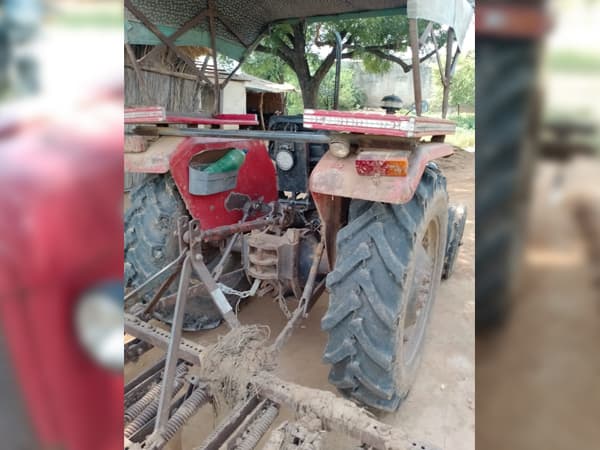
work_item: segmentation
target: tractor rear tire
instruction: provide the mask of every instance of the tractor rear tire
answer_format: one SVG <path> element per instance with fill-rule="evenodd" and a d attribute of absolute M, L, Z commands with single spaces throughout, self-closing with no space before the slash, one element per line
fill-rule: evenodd
<path fill-rule="evenodd" d="M 454 270 L 454 267 L 459 250 L 459 248 L 462 244 L 462 239 L 466 222 L 467 214 L 466 206 L 462 205 L 451 205 L 449 208 L 448 221 L 447 244 L 444 264 L 444 268 L 442 274 L 442 279 L 446 280 L 450 278 Z"/>
<path fill-rule="evenodd" d="M 130 191 L 130 206 L 125 215 L 125 261 L 124 265 L 125 281 L 125 286 L 134 288 L 178 257 L 179 253 L 179 246 L 176 231 L 178 217 L 188 215 L 183 201 L 172 178 L 169 174 L 149 176 Z"/>
<path fill-rule="evenodd" d="M 328 380 L 345 395 L 377 410 L 395 411 L 408 393 L 416 376 L 423 348 L 425 332 L 443 268 L 447 234 L 448 204 L 445 178 L 434 164 L 429 164 L 414 196 L 407 204 L 395 205 L 352 200 L 350 204 L 348 224 L 339 231 L 337 238 L 337 256 L 334 270 L 326 277 L 329 291 L 329 308 L 322 320 L 322 327 L 330 336 L 322 359 L 332 365 Z"/>
<path fill-rule="evenodd" d="M 179 256 L 178 238 L 176 234 L 177 218 L 188 215 L 186 207 L 170 174 L 149 175 L 129 193 L 131 205 L 125 215 L 125 258 L 124 271 L 126 288 L 135 288 Z M 188 299 L 184 321 L 184 331 L 195 331 L 214 328 L 220 324 L 222 317 L 207 292 Z M 157 309 L 154 315 L 158 319 L 170 324 L 172 318 L 173 306 L 163 309 Z M 207 266 L 212 267 L 220 257 L 218 249 L 214 248 L 209 256 L 205 251 Z M 239 255 L 232 254 L 226 267 L 230 270 L 232 265 L 240 265 Z M 242 280 L 243 273 L 231 281 L 231 287 L 237 287 Z M 178 282 L 174 281 L 166 294 L 176 292 Z M 227 296 L 231 303 L 238 298 Z M 200 283 L 196 278 L 192 276 L 192 283 Z M 167 278 L 166 274 L 161 281 Z"/>

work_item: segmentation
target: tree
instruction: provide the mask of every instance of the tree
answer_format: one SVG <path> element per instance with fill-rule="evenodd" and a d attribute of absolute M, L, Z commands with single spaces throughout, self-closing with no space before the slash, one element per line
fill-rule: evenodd
<path fill-rule="evenodd" d="M 473 105 L 475 101 L 475 59 L 474 52 L 469 52 L 463 56 L 459 63 L 451 84 L 452 88 L 450 91 L 450 104 L 458 106 L 461 105 Z"/>
<path fill-rule="evenodd" d="M 280 83 L 288 82 L 291 69 L 284 63 L 282 59 L 278 58 L 266 53 L 254 52 L 248 60 L 244 64 L 243 70 L 247 73 L 273 82 Z"/>
<path fill-rule="evenodd" d="M 306 21 L 299 21 L 292 24 L 284 24 L 274 27 L 270 34 L 256 50 L 276 56 L 293 70 L 297 77 L 305 108 L 316 107 L 319 87 L 325 76 L 333 65 L 335 61 L 335 52 L 334 48 L 321 62 L 317 53 L 308 39 L 307 26 Z"/>
<path fill-rule="evenodd" d="M 470 105 L 474 104 L 475 98 L 475 55 L 472 51 L 460 56 L 457 63 L 457 67 L 451 81 L 451 87 L 447 94 L 449 104 L 454 106 L 463 105 Z M 435 109 L 443 109 L 443 102 L 444 86 L 441 77 L 433 77 L 433 86 L 434 92 L 431 106 Z"/>
<path fill-rule="evenodd" d="M 365 92 L 360 89 L 354 82 L 354 71 L 343 63 L 341 72 L 340 81 L 339 103 L 338 107 L 342 110 L 347 110 L 358 109 L 364 105 L 366 98 Z M 333 108 L 333 100 L 335 85 L 335 75 L 334 71 L 330 71 L 326 76 L 322 83 L 319 91 L 318 106 L 320 108 L 329 109 Z"/>
<path fill-rule="evenodd" d="M 342 39 L 342 59 L 361 58 L 370 72 L 384 72 L 390 69 L 392 63 L 399 64 L 406 73 L 413 67 L 398 55 L 408 49 L 408 18 L 399 15 L 383 17 L 347 20 L 309 25 L 306 21 L 302 20 L 289 24 L 276 25 L 256 49 L 258 52 L 275 56 L 291 69 L 297 78 L 305 108 L 315 108 L 318 103 L 319 88 L 336 61 L 335 32 L 339 33 Z M 443 30 L 437 26 L 432 31 L 439 37 L 437 42 L 445 42 Z M 429 48 L 422 57 L 421 62 L 435 55 L 435 49 Z M 276 64 L 270 63 L 267 75 L 276 76 L 270 71 L 275 69 Z"/>

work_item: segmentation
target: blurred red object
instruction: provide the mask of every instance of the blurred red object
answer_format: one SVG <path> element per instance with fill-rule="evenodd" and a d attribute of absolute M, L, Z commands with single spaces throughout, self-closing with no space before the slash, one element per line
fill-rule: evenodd
<path fill-rule="evenodd" d="M 491 2 L 478 5 L 475 24 L 478 36 L 486 36 L 500 38 L 523 39 L 534 39 L 541 38 L 546 35 L 552 26 L 552 20 L 545 8 L 540 6 L 546 1 L 542 0 L 532 0 L 532 1 L 512 4 L 507 2 Z"/>
<path fill-rule="evenodd" d="M 97 90 L 95 95 L 65 114 L 64 105 L 56 105 L 62 113 L 32 117 L 31 113 L 0 120 L 0 327 L 7 343 L 13 369 L 22 390 L 25 406 L 42 447 L 58 447 L 73 450 L 109 450 L 122 446 L 123 406 L 123 371 L 109 370 L 98 364 L 80 344 L 75 325 L 75 309 L 82 294 L 99 283 L 110 280 L 122 283 L 123 269 L 123 232 L 122 209 L 123 181 L 122 153 L 123 143 L 122 89 Z"/>

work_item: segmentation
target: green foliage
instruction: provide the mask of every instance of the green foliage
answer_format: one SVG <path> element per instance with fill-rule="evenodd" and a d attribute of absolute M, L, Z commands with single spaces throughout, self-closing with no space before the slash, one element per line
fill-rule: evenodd
<path fill-rule="evenodd" d="M 277 83 L 283 83 L 289 80 L 290 76 L 291 70 L 282 60 L 270 54 L 254 52 L 243 65 L 242 69 L 245 73 Z"/>
<path fill-rule="evenodd" d="M 445 143 L 447 143 L 463 149 L 474 148 L 476 143 L 475 138 L 475 130 L 466 130 L 458 127 L 455 134 L 446 136 Z"/>
<path fill-rule="evenodd" d="M 475 59 L 474 52 L 469 52 L 463 56 L 459 61 L 458 67 L 452 81 L 449 101 L 451 105 L 473 105 L 475 102 Z"/>
<path fill-rule="evenodd" d="M 371 73 L 381 73 L 389 71 L 394 63 L 401 65 L 405 71 L 410 71 L 411 64 L 399 56 L 409 48 L 408 30 L 409 26 L 406 16 L 396 15 L 308 24 L 304 22 L 286 23 L 273 26 L 257 48 L 259 55 L 249 60 L 245 65 L 244 70 L 257 76 L 279 82 L 290 81 L 285 67 L 295 73 L 305 101 L 314 106 L 323 101 L 316 98 L 315 93 L 320 91 L 320 86 L 329 75 L 335 61 L 336 31 L 340 34 L 342 41 L 342 59 L 361 59 L 367 71 Z M 343 103 L 348 106 L 361 104 L 361 94 L 350 87 L 340 95 L 343 99 Z M 439 43 L 445 42 L 447 32 L 438 26 L 434 26 L 432 30 Z M 429 43 L 423 50 L 422 56 L 432 57 L 433 44 Z M 280 61 L 275 61 L 266 55 L 276 56 Z M 420 32 L 424 31 L 426 24 L 422 23 Z M 329 91 L 321 95 L 330 96 Z"/>
<path fill-rule="evenodd" d="M 398 56 L 409 49 L 409 25 L 408 18 L 403 15 L 375 17 L 342 21 L 321 25 L 325 32 L 325 41 L 333 42 L 333 31 L 337 30 L 341 33 L 345 33 L 352 38 L 347 51 L 355 59 L 361 59 L 367 72 L 372 73 L 387 73 L 393 65 L 392 61 L 382 56 Z M 433 32 L 439 44 L 446 41 L 446 31 L 436 24 L 433 28 Z M 433 49 L 433 44 L 429 41 L 421 53 L 425 53 Z M 424 31 L 426 24 L 422 21 L 419 25 L 419 35 Z"/>
<path fill-rule="evenodd" d="M 600 56 L 594 52 L 575 50 L 555 50 L 548 53 L 546 64 L 549 69 L 558 72 L 596 74 L 600 72 Z"/>
<path fill-rule="evenodd" d="M 475 147 L 475 114 L 471 113 L 461 113 L 461 115 L 453 115 L 448 117 L 448 119 L 454 121 L 456 124 L 456 130 L 455 134 L 446 136 L 445 142 L 464 149 Z"/>
<path fill-rule="evenodd" d="M 242 71 L 248 74 L 277 83 L 289 83 L 299 89 L 298 81 L 296 76 L 290 67 L 285 64 L 280 58 L 270 54 L 254 52 L 242 66 Z M 303 110 L 303 104 L 300 92 L 288 92 L 286 95 L 286 108 L 288 114 L 300 114 Z"/>
<path fill-rule="evenodd" d="M 448 119 L 454 121 L 458 127 L 467 130 L 475 130 L 475 115 L 472 113 L 461 113 L 461 115 L 455 115 L 448 117 Z"/>
<path fill-rule="evenodd" d="M 457 66 L 450 89 L 449 102 L 450 106 L 463 105 L 474 105 L 475 101 L 475 56 L 473 51 L 459 57 Z M 436 66 L 432 72 L 432 92 L 430 106 L 433 111 L 440 111 L 442 107 L 443 93 L 443 86 Z M 442 56 L 442 68 L 446 65 Z"/>
<path fill-rule="evenodd" d="M 354 81 L 354 72 L 351 67 L 342 65 L 340 79 L 339 110 L 352 110 L 361 108 L 364 104 L 366 100 L 366 96 L 365 92 L 358 88 Z M 328 73 L 320 87 L 319 94 L 319 102 L 318 107 L 328 109 L 333 109 L 333 99 L 335 83 L 335 68 Z"/>
<path fill-rule="evenodd" d="M 286 95 L 286 104 L 287 114 L 292 115 L 302 114 L 304 109 L 303 104 L 302 95 L 298 92 L 288 92 Z"/>
<path fill-rule="evenodd" d="M 258 53 L 251 56 L 242 68 L 245 73 L 278 83 L 289 83 L 299 89 L 299 83 L 294 72 L 278 58 L 272 55 Z M 357 87 L 354 81 L 354 73 L 351 67 L 342 64 L 342 69 L 340 79 L 339 109 L 344 110 L 358 109 L 363 106 L 366 99 L 365 93 Z M 333 105 L 333 96 L 335 81 L 335 67 L 325 77 L 319 89 L 318 107 L 331 109 Z M 298 92 L 288 92 L 286 96 L 286 106 L 288 114 L 297 114 L 302 113 L 303 109 L 302 95 Z"/>
<path fill-rule="evenodd" d="M 360 55 L 366 72 L 374 74 L 380 74 L 388 72 L 392 67 L 392 61 L 382 59 L 374 54 L 364 52 Z"/>

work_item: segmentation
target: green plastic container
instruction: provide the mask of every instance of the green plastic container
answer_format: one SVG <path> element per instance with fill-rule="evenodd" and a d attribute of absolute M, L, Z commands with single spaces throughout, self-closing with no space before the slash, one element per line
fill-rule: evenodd
<path fill-rule="evenodd" d="M 243 164 L 246 156 L 247 150 L 235 149 L 231 149 L 222 157 L 216 161 L 212 163 L 202 170 L 204 173 L 211 174 L 229 172 L 238 170 Z"/>

